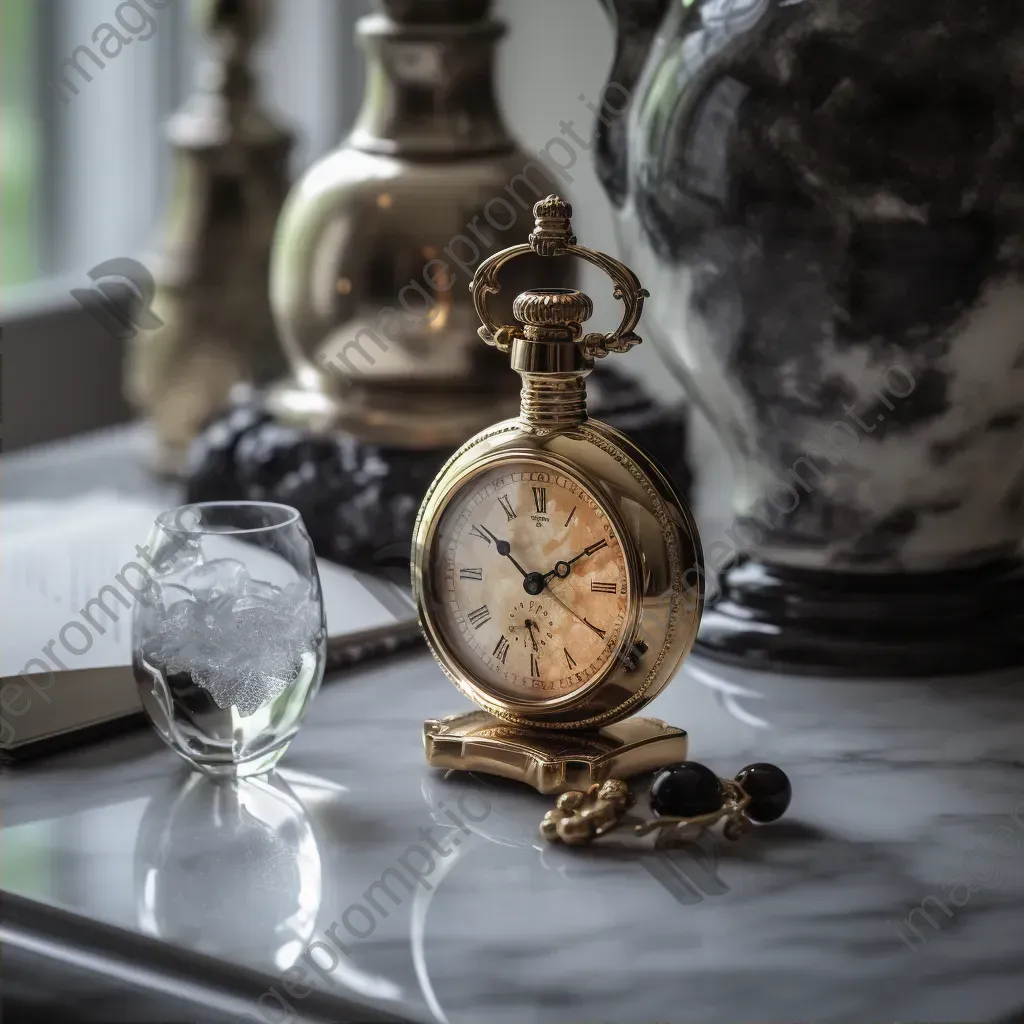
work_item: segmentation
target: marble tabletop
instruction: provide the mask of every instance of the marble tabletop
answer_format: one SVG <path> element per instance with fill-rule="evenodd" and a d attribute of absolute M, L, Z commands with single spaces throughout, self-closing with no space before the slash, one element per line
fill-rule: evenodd
<path fill-rule="evenodd" d="M 129 940 L 202 957 L 248 980 L 228 1019 L 280 1023 L 325 1017 L 323 1006 L 375 1007 L 393 1018 L 471 1024 L 814 1021 L 981 1021 L 1009 1016 L 1024 1004 L 1024 781 L 1021 752 L 1024 674 L 936 681 L 860 681 L 757 674 L 692 658 L 649 712 L 690 731 L 691 755 L 727 777 L 753 761 L 775 761 L 791 775 L 795 797 L 786 817 L 733 844 L 710 837 L 673 851 L 656 851 L 633 840 L 580 850 L 548 846 L 536 829 L 551 800 L 509 782 L 432 771 L 423 764 L 421 722 L 468 706 L 426 655 L 413 655 L 340 677 L 326 684 L 275 777 L 220 787 L 189 771 L 147 731 L 8 770 L 3 781 L 0 880 L 5 892 L 109 926 Z"/>
<path fill-rule="evenodd" d="M 1024 694 L 1021 676 L 923 683 L 822 681 L 746 673 L 692 660 L 651 711 L 691 731 L 691 754 L 726 776 L 753 760 L 774 760 L 790 773 L 796 795 L 787 817 L 733 844 L 712 839 L 669 853 L 618 843 L 582 851 L 547 846 L 536 831 L 549 800 L 508 782 L 436 773 L 424 766 L 420 736 L 423 718 L 461 710 L 461 699 L 424 655 L 347 676 L 325 687 L 275 779 L 225 789 L 187 772 L 150 734 L 139 733 L 10 772 L 4 783 L 3 889 L 256 971 L 265 984 L 251 992 L 253 1020 L 300 1019 L 309 986 L 421 1021 L 547 1022 L 987 1020 L 1011 1012 L 1024 998 L 1024 780 L 1019 753 Z"/>

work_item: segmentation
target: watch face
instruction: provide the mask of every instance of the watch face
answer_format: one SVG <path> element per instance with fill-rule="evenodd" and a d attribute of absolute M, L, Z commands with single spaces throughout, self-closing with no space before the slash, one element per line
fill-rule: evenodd
<path fill-rule="evenodd" d="M 463 485 L 450 499 L 441 518 L 432 549 L 436 622 L 450 649 L 471 678 L 497 697 L 523 702 L 549 701 L 581 689 L 607 668 L 621 641 L 630 599 L 625 554 L 615 528 L 598 499 L 573 477 L 526 462 L 514 462 L 487 470 Z"/>

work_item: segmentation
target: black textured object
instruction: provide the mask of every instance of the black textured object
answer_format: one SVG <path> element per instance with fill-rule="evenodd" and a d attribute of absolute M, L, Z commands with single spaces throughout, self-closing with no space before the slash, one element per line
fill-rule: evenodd
<path fill-rule="evenodd" d="M 911 677 L 966 674 L 1024 664 L 1024 567 L 1016 560 L 981 569 L 924 574 L 847 574 L 773 567 L 742 558 L 721 573 L 719 597 L 705 607 L 695 650 L 714 659 L 750 668 L 847 677 Z"/>
<path fill-rule="evenodd" d="M 654 814 L 674 817 L 691 818 L 714 812 L 722 806 L 724 796 L 722 783 L 711 769 L 697 762 L 683 762 L 665 768 L 656 775 L 650 788 L 650 806 Z"/>
<path fill-rule="evenodd" d="M 357 569 L 380 572 L 402 583 L 408 580 L 409 549 L 416 511 L 430 483 L 452 453 L 451 449 L 413 450 L 368 445 L 344 433 L 317 434 L 303 428 L 278 424 L 265 410 L 261 395 L 250 393 L 207 427 L 192 447 L 186 479 L 187 501 L 238 500 L 276 501 L 293 506 L 302 514 L 317 554 Z M 656 405 L 633 381 L 604 366 L 594 374 L 592 414 L 627 434 L 662 465 L 685 500 L 690 496 L 691 477 L 686 458 L 686 409 Z"/>
<path fill-rule="evenodd" d="M 746 767 L 739 772 L 735 779 L 751 799 L 745 811 L 746 816 L 759 823 L 768 823 L 779 819 L 789 807 L 792 795 L 792 788 L 789 778 L 783 770 L 769 763 L 756 763 Z"/>
<path fill-rule="evenodd" d="M 188 471 L 188 501 L 236 500 L 241 496 L 241 487 L 236 469 L 236 449 L 240 440 L 270 421 L 270 417 L 252 391 L 245 391 L 245 396 L 207 427 L 190 452 Z"/>
<path fill-rule="evenodd" d="M 479 21 L 487 17 L 492 5 L 492 0 L 377 0 L 376 6 L 391 18 L 399 23 L 408 25 L 431 24 L 467 24 Z"/>

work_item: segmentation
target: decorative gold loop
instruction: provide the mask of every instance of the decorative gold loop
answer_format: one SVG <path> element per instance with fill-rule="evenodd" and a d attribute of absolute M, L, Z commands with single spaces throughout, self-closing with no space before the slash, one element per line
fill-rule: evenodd
<path fill-rule="evenodd" d="M 584 335 L 580 342 L 589 358 L 602 358 L 612 352 L 628 352 L 632 347 L 641 343 L 641 339 L 634 330 L 642 314 L 644 301 L 650 294 L 631 270 L 619 261 L 604 253 L 579 246 L 569 246 L 566 252 L 585 260 L 605 272 L 614 281 L 613 297 L 625 305 L 622 321 L 615 331 L 607 334 L 593 333 Z"/>
<path fill-rule="evenodd" d="M 515 333 L 515 326 L 499 324 L 492 319 L 488 306 L 489 296 L 499 292 L 498 275 L 506 263 L 530 252 L 545 256 L 569 255 L 580 258 L 606 273 L 614 283 L 613 298 L 624 303 L 623 317 L 617 329 L 608 334 L 588 333 L 577 340 L 588 358 L 602 358 L 612 352 L 625 352 L 642 341 L 634 330 L 642 314 L 644 299 L 650 296 L 631 269 L 607 254 L 577 245 L 571 226 L 572 206 L 557 196 L 550 196 L 534 205 L 535 229 L 530 236 L 530 243 L 513 246 L 489 257 L 477 268 L 470 286 L 477 314 L 482 324 L 477 332 L 483 341 L 507 354 Z"/>
<path fill-rule="evenodd" d="M 500 352 L 508 354 L 515 328 L 509 325 L 500 325 L 491 318 L 488 307 L 488 296 L 499 293 L 498 275 L 503 266 L 513 259 L 534 251 L 530 244 L 521 244 L 501 251 L 488 258 L 478 267 L 470 284 L 470 289 L 477 314 L 483 325 L 477 330 L 480 337 L 486 344 L 496 347 Z"/>

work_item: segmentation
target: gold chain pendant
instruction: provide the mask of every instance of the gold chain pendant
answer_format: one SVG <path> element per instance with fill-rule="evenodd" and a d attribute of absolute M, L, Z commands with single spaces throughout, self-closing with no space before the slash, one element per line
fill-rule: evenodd
<path fill-rule="evenodd" d="M 788 809 L 793 791 L 786 772 L 772 764 L 760 762 L 746 766 L 732 779 L 719 778 L 705 766 L 696 762 L 683 762 L 665 768 L 654 777 L 650 791 L 650 805 L 655 817 L 645 820 L 628 815 L 636 800 L 627 783 L 616 778 L 592 785 L 585 791 L 566 791 L 558 797 L 555 808 L 546 813 L 540 825 L 541 836 L 549 842 L 581 847 L 617 829 L 631 825 L 633 835 L 640 837 L 658 833 L 658 845 L 691 840 L 697 833 L 723 822 L 722 835 L 729 840 L 739 840 L 754 823 L 765 824 L 778 820 Z"/>
<path fill-rule="evenodd" d="M 631 718 L 666 686 L 693 645 L 703 606 L 703 560 L 698 532 L 689 509 L 652 459 L 621 432 L 588 417 L 585 382 L 597 359 L 628 351 L 641 341 L 635 332 L 647 293 L 631 270 L 609 256 L 575 244 L 569 204 L 553 195 L 535 205 L 535 228 L 528 241 L 492 256 L 478 267 L 471 286 L 483 341 L 505 353 L 522 379 L 520 416 L 489 427 L 462 446 L 434 480 L 420 508 L 413 539 L 412 574 L 419 619 L 429 647 L 443 672 L 481 711 L 425 723 L 427 762 L 440 767 L 490 772 L 525 781 L 545 793 L 584 788 L 612 777 L 622 778 L 686 759 L 686 733 L 655 719 Z M 611 333 L 584 333 L 594 305 L 587 295 L 569 288 L 541 288 L 524 292 L 514 300 L 515 324 L 497 324 L 490 315 L 489 298 L 499 291 L 499 272 L 511 261 L 530 252 L 551 258 L 578 257 L 607 272 L 624 312 L 619 326 Z"/>

